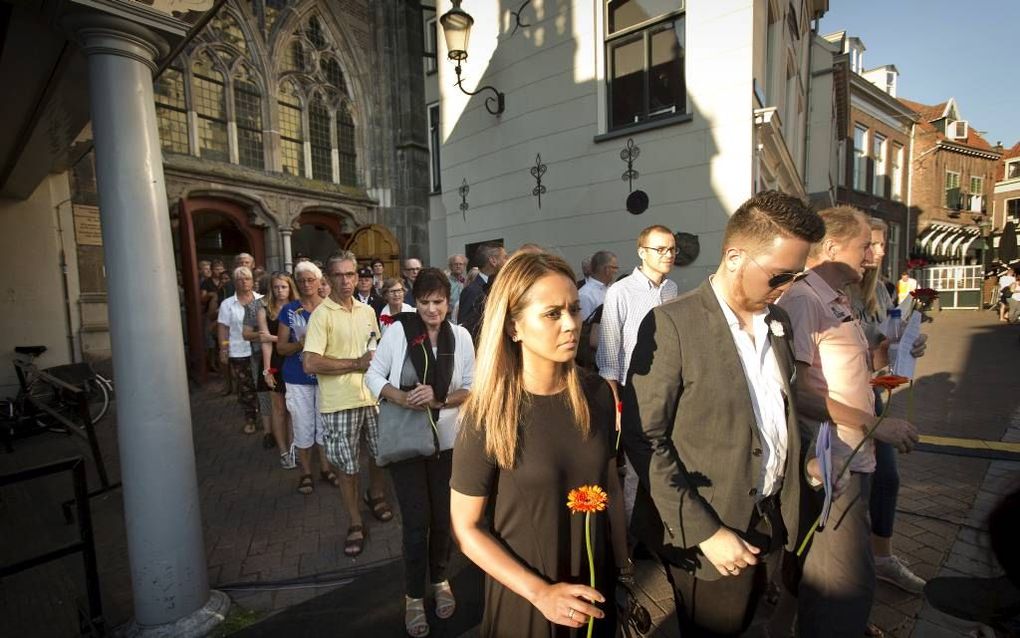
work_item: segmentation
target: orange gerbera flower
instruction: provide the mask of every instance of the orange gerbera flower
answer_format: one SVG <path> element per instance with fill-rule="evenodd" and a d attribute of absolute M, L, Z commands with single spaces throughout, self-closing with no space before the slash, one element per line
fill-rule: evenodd
<path fill-rule="evenodd" d="M 883 375 L 872 379 L 870 383 L 874 387 L 878 387 L 890 391 L 902 385 L 910 382 L 910 378 L 896 375 Z"/>
<path fill-rule="evenodd" d="M 571 513 L 591 513 L 603 511 L 607 508 L 608 497 L 607 493 L 598 485 L 592 485 L 590 486 L 582 486 L 569 491 L 568 496 L 567 506 L 571 511 Z"/>

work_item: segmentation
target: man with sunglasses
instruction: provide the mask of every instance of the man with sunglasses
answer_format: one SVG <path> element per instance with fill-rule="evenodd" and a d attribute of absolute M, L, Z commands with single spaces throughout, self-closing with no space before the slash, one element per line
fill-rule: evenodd
<path fill-rule="evenodd" d="M 626 453 L 637 472 L 641 487 L 632 517 L 633 532 L 663 559 L 673 585 L 681 636 L 739 636 L 747 630 L 783 549 L 793 550 L 798 529 L 801 479 L 805 471 L 792 386 L 794 370 L 789 317 L 773 303 L 802 274 L 810 245 L 825 234 L 822 220 L 799 199 L 772 190 L 753 196 L 732 215 L 724 232 L 721 263 L 715 273 L 695 290 L 650 311 L 642 320 L 623 391 L 622 436 Z M 819 476 L 817 461 L 808 462 L 812 476 Z"/>
<path fill-rule="evenodd" d="M 809 274 L 785 292 L 779 304 L 789 315 L 793 328 L 793 347 L 797 372 L 796 392 L 801 423 L 815 433 L 824 421 L 836 424 L 832 439 L 832 453 L 846 457 L 860 443 L 860 450 L 850 461 L 850 478 L 840 497 L 834 501 L 828 516 L 830 523 L 814 535 L 804 563 L 798 594 L 798 634 L 810 638 L 824 636 L 858 637 L 864 633 L 874 596 L 875 576 L 869 515 L 870 480 L 876 466 L 873 441 L 866 436 L 876 423 L 875 398 L 870 382 L 873 370 L 885 366 L 881 347 L 873 354 L 863 329 L 852 311 L 845 287 L 862 281 L 866 266 L 873 262 L 870 217 L 850 206 L 838 206 L 820 212 L 826 226 L 825 238 L 812 245 L 808 258 Z M 885 418 L 873 437 L 892 445 L 902 452 L 909 452 L 919 438 L 914 426 L 901 418 Z M 924 351 L 924 340 L 911 346 L 916 356 Z M 833 462 L 834 471 L 841 471 L 843 464 Z"/>

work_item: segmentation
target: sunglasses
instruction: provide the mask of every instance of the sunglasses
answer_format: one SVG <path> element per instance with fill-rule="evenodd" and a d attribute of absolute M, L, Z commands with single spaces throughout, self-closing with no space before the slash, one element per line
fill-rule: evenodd
<path fill-rule="evenodd" d="M 767 283 L 770 289 L 773 289 L 802 280 L 809 274 L 807 270 L 796 272 L 789 272 L 771 273 L 763 267 L 752 257 L 748 253 L 748 258 L 761 270 L 770 276 Z"/>

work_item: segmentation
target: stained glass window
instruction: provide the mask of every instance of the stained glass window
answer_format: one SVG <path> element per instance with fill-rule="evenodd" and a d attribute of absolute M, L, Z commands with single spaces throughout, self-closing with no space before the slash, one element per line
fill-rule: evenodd
<path fill-rule="evenodd" d="M 187 108 L 185 98 L 185 88 L 183 72 L 177 68 L 169 67 L 161 74 L 154 84 L 154 92 L 160 139 L 162 148 L 166 151 L 185 154 L 189 152 L 189 141 Z"/>

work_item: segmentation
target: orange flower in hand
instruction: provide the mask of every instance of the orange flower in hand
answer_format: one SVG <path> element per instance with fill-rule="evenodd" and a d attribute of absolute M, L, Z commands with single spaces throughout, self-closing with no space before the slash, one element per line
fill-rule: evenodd
<path fill-rule="evenodd" d="M 570 490 L 568 497 L 567 506 L 571 511 L 571 513 L 591 513 L 603 511 L 607 508 L 608 495 L 602 488 L 597 485 L 583 486 Z"/>
<path fill-rule="evenodd" d="M 910 378 L 896 375 L 884 375 L 873 378 L 870 382 L 872 386 L 884 389 L 890 391 L 902 385 L 910 382 Z"/>

